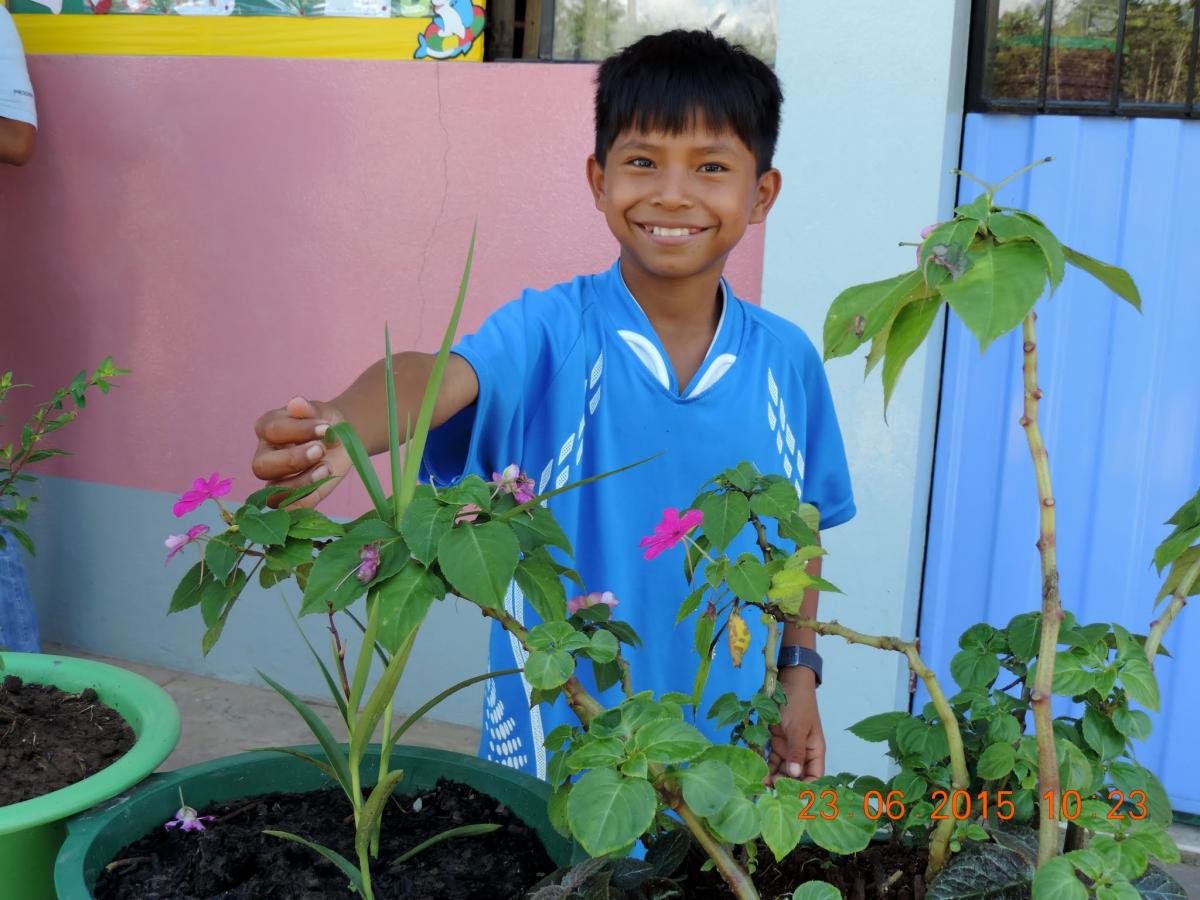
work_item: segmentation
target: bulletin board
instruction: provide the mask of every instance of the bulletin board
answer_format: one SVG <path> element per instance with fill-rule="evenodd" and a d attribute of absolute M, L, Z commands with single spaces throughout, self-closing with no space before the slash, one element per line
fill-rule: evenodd
<path fill-rule="evenodd" d="M 10 6 L 27 54 L 179 55 L 442 60 L 482 61 L 486 0 L 10 0 Z"/>

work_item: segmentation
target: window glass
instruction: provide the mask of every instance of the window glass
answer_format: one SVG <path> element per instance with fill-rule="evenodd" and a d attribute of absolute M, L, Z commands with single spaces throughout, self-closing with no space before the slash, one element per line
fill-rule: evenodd
<path fill-rule="evenodd" d="M 558 60 L 600 60 L 644 36 L 676 28 L 706 28 L 743 46 L 769 64 L 774 64 L 777 26 L 777 0 L 555 0 L 552 57 Z"/>

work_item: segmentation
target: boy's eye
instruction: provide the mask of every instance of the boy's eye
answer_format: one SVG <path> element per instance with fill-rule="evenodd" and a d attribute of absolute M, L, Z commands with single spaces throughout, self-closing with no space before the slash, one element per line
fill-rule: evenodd
<path fill-rule="evenodd" d="M 717 173 L 726 171 L 726 167 L 721 164 L 717 163 L 706 163 L 701 166 L 701 170 L 706 173 Z"/>
<path fill-rule="evenodd" d="M 649 168 L 653 166 L 653 162 L 645 158 L 635 158 L 629 161 L 629 164 L 641 168 Z"/>

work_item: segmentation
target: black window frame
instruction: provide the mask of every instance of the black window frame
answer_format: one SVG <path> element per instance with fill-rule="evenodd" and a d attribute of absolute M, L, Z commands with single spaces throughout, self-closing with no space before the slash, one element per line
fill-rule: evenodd
<path fill-rule="evenodd" d="M 1124 52 L 1116 52 L 1109 98 L 1103 101 L 1055 100 L 1047 98 L 1050 49 L 1055 0 L 1046 0 L 1038 81 L 1038 97 L 1034 99 L 995 98 L 988 95 L 989 58 L 1000 5 L 992 0 L 972 0 L 966 88 L 966 112 L 998 113 L 1084 115 L 1115 117 L 1148 117 L 1194 119 L 1200 118 L 1200 85 L 1197 72 L 1200 53 L 1200 1 L 1194 5 L 1187 73 L 1187 87 L 1184 104 L 1170 104 L 1123 101 L 1121 97 L 1121 80 Z M 1125 31 L 1130 0 L 1120 0 L 1115 43 L 1117 48 L 1124 48 Z"/>

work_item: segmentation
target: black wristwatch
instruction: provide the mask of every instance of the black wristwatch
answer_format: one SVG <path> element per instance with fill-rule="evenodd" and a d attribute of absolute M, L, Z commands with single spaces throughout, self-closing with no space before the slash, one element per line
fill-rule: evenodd
<path fill-rule="evenodd" d="M 811 669 L 815 676 L 817 687 L 822 684 L 822 657 L 814 650 L 797 645 L 785 645 L 780 647 L 777 665 L 779 669 L 798 666 L 802 666 Z"/>

